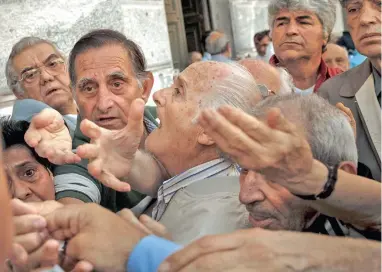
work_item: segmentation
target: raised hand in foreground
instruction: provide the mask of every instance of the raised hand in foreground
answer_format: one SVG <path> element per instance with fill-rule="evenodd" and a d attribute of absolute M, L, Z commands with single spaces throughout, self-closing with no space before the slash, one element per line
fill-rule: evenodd
<path fill-rule="evenodd" d="M 45 109 L 32 118 L 29 128 L 24 137 L 27 144 L 35 149 L 36 153 L 41 157 L 47 158 L 52 164 L 62 164 L 79 162 L 81 158 L 72 152 L 72 139 L 68 129 L 65 125 L 63 118 L 59 112 L 53 109 Z"/>
<path fill-rule="evenodd" d="M 143 122 L 144 106 L 144 101 L 141 99 L 136 99 L 131 104 L 128 115 L 127 126 L 119 130 L 110 130 L 102 128 L 88 120 L 83 120 L 80 127 L 85 136 L 91 138 L 91 143 L 82 145 L 77 148 L 77 154 L 82 158 L 89 159 L 88 169 L 89 173 L 102 182 L 106 186 L 119 191 L 130 191 L 131 187 L 128 183 L 120 181 L 121 178 L 127 177 L 130 171 L 135 154 L 139 147 L 144 130 Z"/>

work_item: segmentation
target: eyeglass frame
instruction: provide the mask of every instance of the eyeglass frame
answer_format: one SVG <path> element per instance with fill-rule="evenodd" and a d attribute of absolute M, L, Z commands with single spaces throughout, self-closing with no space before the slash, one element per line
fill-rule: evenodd
<path fill-rule="evenodd" d="M 56 74 L 53 75 L 49 69 L 47 71 L 46 67 L 48 64 L 54 61 L 55 62 L 58 64 L 65 64 L 65 63 L 64 59 L 60 58 L 56 58 L 48 63 L 42 65 L 31 69 L 26 71 L 21 74 L 21 78 L 20 79 L 15 81 L 14 84 L 25 82 L 25 78 L 24 75 L 29 72 L 32 71 L 36 70 L 41 76 L 41 68 L 44 67 L 46 71 L 53 76 L 58 75 Z M 27 82 L 28 84 L 33 82 Z"/>
<path fill-rule="evenodd" d="M 271 90 L 269 90 L 269 89 L 266 85 L 262 84 L 257 84 L 257 86 L 261 94 L 263 99 L 264 99 L 272 95 L 275 95 L 275 92 Z"/>

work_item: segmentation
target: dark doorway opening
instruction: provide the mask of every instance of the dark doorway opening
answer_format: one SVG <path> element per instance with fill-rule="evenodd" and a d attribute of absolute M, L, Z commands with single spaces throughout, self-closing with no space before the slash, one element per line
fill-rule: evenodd
<path fill-rule="evenodd" d="M 181 0 L 184 22 L 187 44 L 188 52 L 198 51 L 204 53 L 205 48 L 203 42 L 205 38 L 207 33 L 213 29 L 210 13 L 210 8 L 208 0 Z"/>

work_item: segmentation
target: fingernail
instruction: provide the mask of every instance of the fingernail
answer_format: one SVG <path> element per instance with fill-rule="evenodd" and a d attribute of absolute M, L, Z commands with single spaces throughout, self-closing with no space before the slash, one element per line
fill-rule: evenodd
<path fill-rule="evenodd" d="M 46 220 L 42 218 L 38 218 L 40 219 L 36 219 L 33 223 L 34 227 L 37 229 L 45 228 L 46 226 Z"/>
<path fill-rule="evenodd" d="M 164 262 L 159 266 L 158 271 L 159 272 L 166 272 L 170 271 L 170 264 L 166 262 Z"/>

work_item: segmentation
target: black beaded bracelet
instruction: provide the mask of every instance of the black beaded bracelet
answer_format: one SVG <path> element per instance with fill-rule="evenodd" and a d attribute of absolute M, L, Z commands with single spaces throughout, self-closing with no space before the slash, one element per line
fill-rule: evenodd
<path fill-rule="evenodd" d="M 333 166 L 327 166 L 328 170 L 328 177 L 323 189 L 319 194 L 315 195 L 303 195 L 293 194 L 301 199 L 308 200 L 327 199 L 332 193 L 334 190 L 338 177 L 338 172 L 339 164 L 337 164 Z"/>

